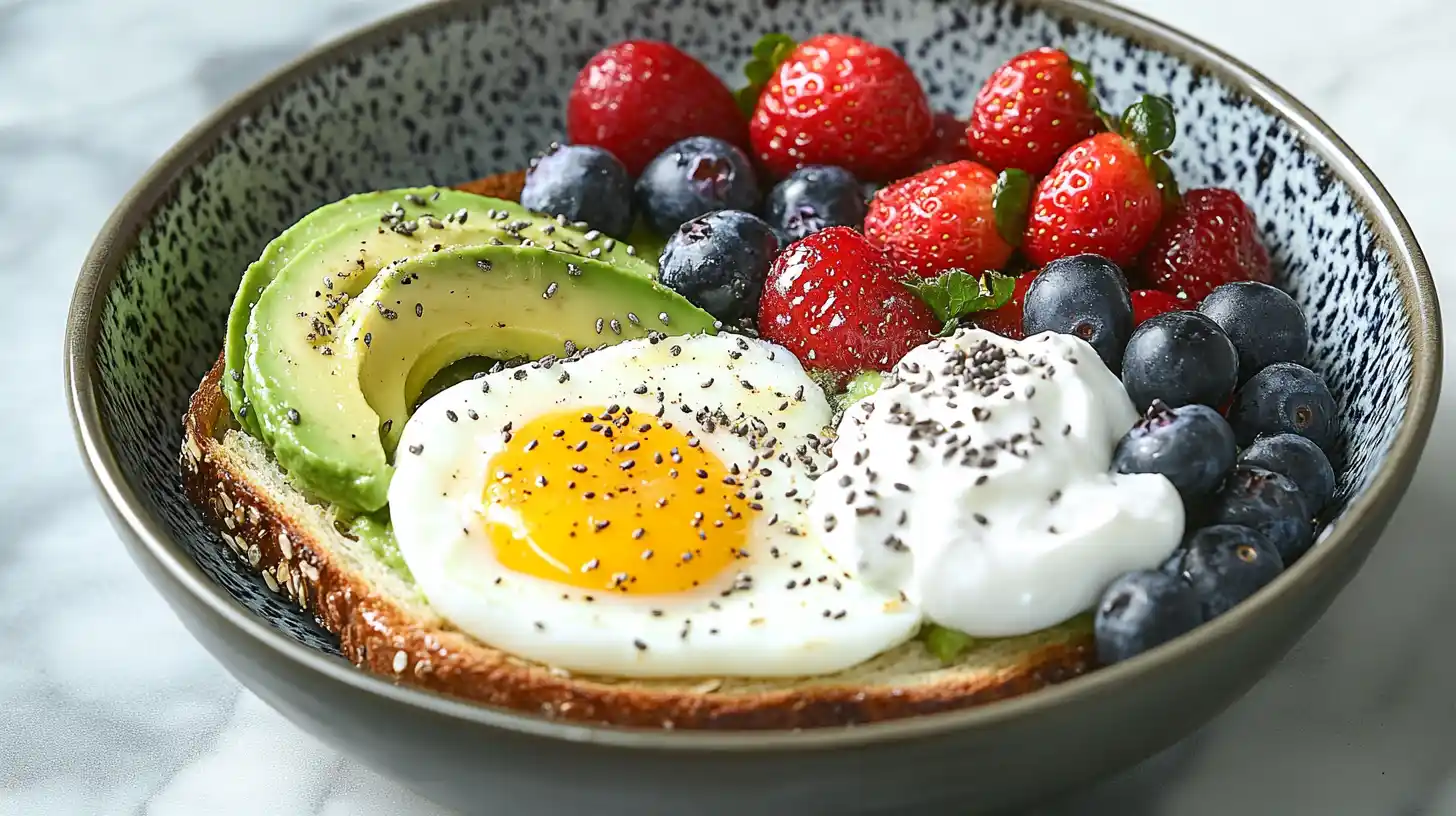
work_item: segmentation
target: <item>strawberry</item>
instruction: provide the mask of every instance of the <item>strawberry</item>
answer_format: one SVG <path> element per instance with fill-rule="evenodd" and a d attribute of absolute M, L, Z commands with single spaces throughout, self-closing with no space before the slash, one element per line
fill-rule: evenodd
<path fill-rule="evenodd" d="M 657 155 L 674 143 L 691 136 L 712 136 L 747 149 L 746 122 L 731 92 L 714 74 L 692 57 L 669 44 L 651 40 L 624 41 L 598 52 L 579 73 L 570 93 L 567 109 L 567 136 L 571 143 L 601 146 L 615 155 L 634 177 Z"/>
<path fill-rule="evenodd" d="M 966 134 L 972 156 L 997 171 L 1015 167 L 1037 177 L 1046 174 L 1069 147 L 1103 129 L 1099 106 L 1092 93 L 1093 81 L 1085 66 L 1069 58 L 1063 50 L 1044 47 L 1017 56 L 996 70 L 980 91 L 973 106 Z"/>
<path fill-rule="evenodd" d="M 758 318 L 760 336 L 790 349 L 807 368 L 831 372 L 841 381 L 862 370 L 889 370 L 906 352 L 929 339 L 942 325 L 928 306 L 897 281 L 899 271 L 888 255 L 850 227 L 836 226 L 815 232 L 789 246 L 773 263 L 760 300 Z"/>
<path fill-rule="evenodd" d="M 1134 320 L 1134 326 L 1140 325 L 1149 318 L 1165 313 L 1189 309 L 1193 304 L 1167 292 L 1153 289 L 1132 290 L 1131 297 Z"/>
<path fill-rule="evenodd" d="M 1055 259 L 1085 253 L 1102 255 L 1122 267 L 1130 266 L 1150 240 L 1163 214 L 1165 197 L 1176 200 L 1176 186 L 1160 155 L 1171 143 L 1176 132 L 1171 105 L 1164 99 L 1146 95 L 1123 116 L 1121 132 L 1100 133 L 1072 146 L 1037 185 L 1023 242 L 1025 254 L 1032 263 L 1043 266 Z"/>
<path fill-rule="evenodd" d="M 849 35 L 830 34 L 817 36 L 795 47 L 770 75 L 758 96 L 749 127 L 754 154 L 771 174 L 782 177 L 802 166 L 820 164 L 842 166 L 862 180 L 887 180 L 912 164 L 931 137 L 932 118 L 926 94 L 908 65 L 895 52 Z"/>
<path fill-rule="evenodd" d="M 865 234 L 870 242 L 886 250 L 907 272 L 929 278 L 954 268 L 977 271 L 1001 269 L 1010 257 L 1014 247 L 999 234 L 993 202 L 997 174 L 970 160 L 934 167 L 877 191 L 865 219 Z"/>
<path fill-rule="evenodd" d="M 1271 282 L 1272 276 L 1269 255 L 1259 236 L 1258 226 L 1253 214 L 1237 193 L 1227 189 L 1211 188 L 1188 191 L 1183 197 L 1181 206 L 1167 217 L 1153 236 L 1140 261 L 1139 270 L 1147 283 L 1163 291 L 1184 295 L 1194 306 L 1221 284 L 1240 281 Z"/>
<path fill-rule="evenodd" d="M 966 123 L 957 118 L 954 114 L 946 112 L 938 112 L 933 115 L 932 126 L 932 135 L 915 165 L 916 170 L 923 170 L 937 166 L 974 158 L 968 147 Z"/>
<path fill-rule="evenodd" d="M 1022 316 L 1023 298 L 1038 270 L 1029 270 L 1017 279 L 1012 297 L 1006 304 L 997 309 L 980 313 L 973 318 L 977 327 L 1011 339 L 1023 339 Z"/>

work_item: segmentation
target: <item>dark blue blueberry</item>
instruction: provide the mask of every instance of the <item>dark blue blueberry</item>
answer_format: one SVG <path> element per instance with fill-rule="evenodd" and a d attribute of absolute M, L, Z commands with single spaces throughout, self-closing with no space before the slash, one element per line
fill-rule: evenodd
<path fill-rule="evenodd" d="M 1183 559 L 1186 553 L 1186 546 L 1180 545 L 1159 567 L 1159 571 L 1165 574 L 1182 580 L 1186 580 L 1183 571 Z"/>
<path fill-rule="evenodd" d="M 1113 454 L 1113 469 L 1120 473 L 1158 473 L 1164 475 L 1177 489 L 1186 504 L 1196 504 L 1214 493 L 1234 465 L 1237 449 L 1232 429 L 1218 412 L 1206 406 L 1194 404 L 1172 409 L 1156 399 L 1143 417 L 1119 442 Z"/>
<path fill-rule="evenodd" d="M 637 205 L 650 227 L 663 236 L 670 235 L 685 222 L 709 212 L 728 209 L 751 211 L 757 210 L 760 193 L 755 173 L 747 156 L 736 146 L 716 138 L 697 136 L 678 141 L 651 161 L 637 181 L 635 190 Z"/>
<path fill-rule="evenodd" d="M 779 239 L 769 225 L 754 215 L 736 210 L 722 210 L 703 215 L 685 223 L 671 235 L 660 258 L 660 281 L 723 322 L 756 314 L 760 295 L 771 264 L 780 249 Z"/>
<path fill-rule="evenodd" d="M 1276 549 L 1284 563 L 1291 564 L 1309 548 L 1313 539 L 1313 528 L 1307 503 L 1296 484 L 1285 476 L 1251 465 L 1239 464 L 1234 469 L 1215 498 L 1209 512 L 1213 523 L 1240 525 L 1257 530 Z"/>
<path fill-rule="evenodd" d="M 1228 611 L 1276 578 L 1285 569 L 1280 555 L 1262 534 L 1250 528 L 1231 524 L 1221 524 L 1197 530 L 1188 540 L 1182 562 L 1183 577 L 1193 588 L 1198 598 L 1205 620 L 1211 620 Z"/>
<path fill-rule="evenodd" d="M 1317 515 L 1332 500 L 1336 487 L 1336 474 L 1326 454 L 1308 438 L 1294 434 L 1278 434 L 1258 438 L 1239 455 L 1239 463 L 1263 468 L 1286 477 L 1295 483 L 1305 500 L 1310 517 Z"/>
<path fill-rule="evenodd" d="M 1095 643 L 1099 662 L 1108 665 L 1128 659 L 1169 641 L 1197 627 L 1204 619 L 1197 594 L 1188 582 L 1157 571 L 1144 570 L 1127 573 L 1115 580 L 1104 592 L 1097 608 L 1094 621 Z"/>
<path fill-rule="evenodd" d="M 1332 394 L 1320 376 L 1300 365 L 1292 363 L 1276 363 L 1255 374 L 1240 390 L 1229 413 L 1229 419 L 1240 445 L 1249 446 L 1258 436 L 1285 433 L 1293 433 L 1306 437 L 1328 453 L 1336 441 L 1337 429 L 1337 408 Z"/>
<path fill-rule="evenodd" d="M 1134 331 L 1127 345 L 1122 364 L 1122 380 L 1130 398 L 1139 410 L 1145 410 L 1156 398 L 1174 407 L 1193 404 L 1221 406 L 1233 392 L 1237 380 L 1238 358 L 1233 344 L 1216 323 L 1206 316 L 1194 311 L 1176 311 L 1158 315 L 1147 320 Z"/>
<path fill-rule="evenodd" d="M 531 163 L 520 198 L 521 205 L 534 211 L 563 216 L 572 221 L 582 222 L 609 235 L 623 238 L 630 232 L 633 221 L 632 202 L 632 183 L 626 169 L 610 152 L 594 146 L 575 145 L 557 146 Z"/>
<path fill-rule="evenodd" d="M 1083 254 L 1055 260 L 1049 264 L 1033 279 L 1023 299 L 1023 331 L 1028 336 L 1046 331 L 1070 334 L 1088 342 L 1113 372 L 1120 371 L 1124 349 L 1134 326 L 1129 292 L 1123 273 L 1114 263 L 1098 255 Z"/>
<path fill-rule="evenodd" d="M 1257 282 L 1248 281 L 1222 285 L 1210 293 L 1198 307 L 1198 311 L 1206 315 L 1221 327 L 1238 351 L 1240 382 L 1245 381 L 1269 365 L 1281 362 L 1304 363 L 1309 340 L 1306 320 L 1299 307 L 1289 295 L 1274 286 Z"/>
<path fill-rule="evenodd" d="M 868 204 L 859 183 L 849 171 L 836 166 L 814 165 L 800 168 L 778 183 L 769 194 L 766 206 L 766 220 L 794 241 L 831 226 L 845 226 L 862 230 Z"/>

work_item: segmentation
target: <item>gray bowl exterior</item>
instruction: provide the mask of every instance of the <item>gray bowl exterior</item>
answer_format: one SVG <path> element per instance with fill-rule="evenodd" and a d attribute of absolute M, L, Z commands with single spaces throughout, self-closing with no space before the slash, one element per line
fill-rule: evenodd
<path fill-rule="evenodd" d="M 1368 555 L 1410 479 L 1431 423 L 1441 376 L 1439 317 L 1431 277 L 1405 221 L 1368 169 L 1311 113 L 1247 68 L 1177 32 L 1091 1 L 957 2 L 621 2 L 444 2 L 402 15 L 312 54 L 237 99 L 183 140 L 123 202 L 98 239 L 77 286 L 67 336 L 67 376 L 79 439 L 132 556 L 196 637 L 247 686 L 309 732 L 432 798 L 465 811 L 679 813 L 900 811 L 916 806 L 972 813 L 1021 804 L 1111 773 L 1176 741 L 1244 693 L 1315 621 Z M 563 98 L 578 67 L 603 44 L 631 36 L 670 39 L 729 77 L 754 39 L 768 30 L 859 32 L 903 52 L 940 108 L 965 112 L 985 75 L 1014 53 L 1051 42 L 1089 61 L 1110 109 L 1148 91 L 1169 95 L 1183 114 L 1174 165 L 1185 187 L 1213 185 L 1236 188 L 1258 214 L 1284 285 L 1304 307 L 1312 328 L 1311 364 L 1329 380 L 1342 410 L 1341 492 L 1316 549 L 1270 587 L 1227 615 L 1148 655 L 1047 690 L 977 709 L 844 729 L 763 733 L 645 731 L 572 725 L 450 700 L 355 671 L 308 615 L 269 591 L 218 539 L 180 494 L 177 456 L 184 402 L 220 348 L 222 322 L 242 270 L 272 236 L 312 208 L 358 190 L 460 180 L 523 166 L 532 152 L 563 133 Z"/>

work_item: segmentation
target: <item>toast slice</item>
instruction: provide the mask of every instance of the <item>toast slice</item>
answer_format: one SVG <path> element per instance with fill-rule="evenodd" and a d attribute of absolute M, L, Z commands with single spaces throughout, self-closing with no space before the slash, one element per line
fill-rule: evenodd
<path fill-rule="evenodd" d="M 574 674 L 509 655 L 462 633 L 437 614 L 406 575 L 364 543 L 349 536 L 328 507 L 310 501 L 272 460 L 262 443 L 237 428 L 220 385 L 224 365 L 220 358 L 194 393 L 185 418 L 181 464 L 184 490 L 219 532 L 223 542 L 274 590 L 314 615 L 322 626 L 339 637 L 343 654 L 361 668 L 407 684 L 483 703 L 573 721 L 655 728 L 772 729 L 843 726 L 967 707 L 1024 693 L 1082 674 L 1093 665 L 1091 630 L 1084 619 L 1022 637 L 979 641 L 947 666 L 916 639 L 845 672 L 817 677 L 758 679 L 711 677 L 665 680 L 627 679 Z M 517 198 L 523 173 L 485 178 L 459 188 L 502 198 Z"/>

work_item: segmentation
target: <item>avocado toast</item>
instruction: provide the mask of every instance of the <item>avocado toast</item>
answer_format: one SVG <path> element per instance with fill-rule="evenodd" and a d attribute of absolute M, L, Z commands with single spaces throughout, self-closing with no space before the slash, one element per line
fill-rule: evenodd
<path fill-rule="evenodd" d="M 1338 433 L 1337 403 L 1321 376 L 1304 365 L 1311 337 L 1299 304 L 1278 288 L 1252 212 L 1231 189 L 1178 190 L 1163 159 L 1177 131 L 1169 102 L 1146 94 L 1117 119 L 1100 112 L 1083 67 L 1055 48 L 1021 54 L 993 76 L 977 100 L 1017 121 L 971 119 L 962 145 L 932 150 L 928 98 L 898 54 L 855 37 L 828 33 L 800 45 L 774 34 L 754 49 L 753 85 L 736 94 L 669 44 L 636 40 L 603 49 L 579 76 L 568 103 L 567 144 L 553 143 L 524 170 L 449 189 L 427 187 L 363 193 L 320 208 L 273 240 L 243 275 L 221 358 L 195 394 L 185 421 L 184 486 L 238 556 L 332 631 L 353 663 L 403 682 L 503 707 L 579 721 L 656 728 L 795 728 L 846 725 L 963 707 L 1028 691 L 1157 648 L 1242 603 L 1309 550 L 1338 478 L 1327 454 Z M 1050 114 L 997 96 L 1027 81 L 1033 92 L 1086 108 Z M 799 99 L 801 76 L 833 63 L 838 80 Z"/>
<path fill-rule="evenodd" d="M 406 236 L 379 221 L 398 197 L 408 225 L 411 207 L 456 216 L 434 233 L 461 239 L 435 251 L 433 237 L 414 261 L 372 263 L 367 252 L 321 254 L 318 238 L 293 250 L 302 258 L 350 259 L 343 267 L 303 265 L 310 282 L 367 269 L 376 275 L 351 289 L 352 307 L 373 310 L 348 323 L 348 339 L 336 335 L 328 318 L 284 307 L 273 311 L 308 329 L 287 339 L 310 354 L 259 353 L 257 336 L 230 333 L 229 339 L 252 354 L 224 355 L 201 383 L 186 417 L 182 462 L 185 488 L 237 555 L 339 638 L 345 656 L 361 667 L 405 683 L 481 702 L 573 720 L 645 727 L 714 728 L 795 728 L 852 724 L 963 707 L 1012 696 L 1080 674 L 1091 666 L 1090 627 L 1085 617 L 1028 636 L 974 641 L 951 658 L 918 638 L 845 672 L 818 677 L 754 679 L 711 677 L 651 680 L 575 675 L 504 653 L 461 632 L 433 610 L 413 582 L 377 513 L 390 448 L 398 436 L 387 430 L 363 444 L 352 420 L 324 422 L 316 412 L 335 408 L 343 398 L 326 385 L 348 366 L 368 368 L 411 402 L 431 376 L 467 351 L 490 347 L 499 358 L 550 354 L 527 336 L 477 336 L 452 351 L 450 320 L 428 321 L 412 312 L 445 317 L 422 286 L 438 279 L 448 290 L 485 277 L 513 282 L 486 298 L 507 314 L 573 300 L 545 297 L 544 268 L 560 286 L 602 278 L 639 291 L 632 303 L 655 297 L 677 332 L 711 328 L 711 322 L 659 291 L 635 269 L 617 269 L 612 260 L 568 259 L 542 247 L 493 247 L 488 232 L 468 228 L 510 208 L 507 202 L 424 188 L 374 199 L 367 231 L 392 241 Z M 570 321 L 558 314 L 537 314 L 530 325 L 549 325 L 551 349 L 591 343 L 600 337 L 592 320 L 574 341 Z M 265 383 L 266 406 L 240 398 L 229 409 L 228 383 Z M 509 195 L 519 190 L 510 177 L 491 177 L 466 187 Z M 324 490 L 304 493 L 288 475 L 302 469 Z M 625 315 L 618 322 L 623 334 L 650 332 Z M 244 426 L 248 413 L 259 417 L 260 434 Z M 310 373 L 297 378 L 287 373 L 299 363 Z M 435 322 L 431 335 L 409 327 Z M 370 349 L 368 354 L 350 354 L 350 344 Z M 596 274 L 570 275 L 569 264 Z M 356 237 L 366 219 L 351 220 Z M 384 338 L 395 329 L 403 336 L 395 342 Z M 314 331 L 315 316 L 330 331 Z M 365 423 L 392 421 L 380 414 Z M 395 405 L 400 419 L 410 405 Z"/>

